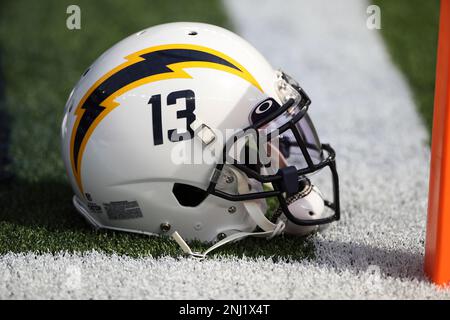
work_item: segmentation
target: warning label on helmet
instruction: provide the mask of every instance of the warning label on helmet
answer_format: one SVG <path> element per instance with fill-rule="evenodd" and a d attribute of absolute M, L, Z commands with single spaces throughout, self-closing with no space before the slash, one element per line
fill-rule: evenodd
<path fill-rule="evenodd" d="M 142 213 L 137 201 L 118 201 L 114 202 L 106 203 L 103 204 L 109 218 L 113 220 L 119 220 L 139 218 L 142 217 Z"/>
<path fill-rule="evenodd" d="M 102 207 L 97 204 L 92 202 L 88 202 L 88 207 L 91 213 L 99 214 L 102 213 Z"/>

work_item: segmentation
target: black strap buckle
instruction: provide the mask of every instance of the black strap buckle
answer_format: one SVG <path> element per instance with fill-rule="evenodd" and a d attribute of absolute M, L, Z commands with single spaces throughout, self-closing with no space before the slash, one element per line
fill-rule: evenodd
<path fill-rule="evenodd" d="M 281 175 L 282 179 L 280 183 L 281 190 L 287 193 L 288 196 L 297 193 L 299 189 L 298 176 L 297 170 L 295 166 L 287 166 L 289 167 L 285 167 L 278 170 L 277 175 Z"/>

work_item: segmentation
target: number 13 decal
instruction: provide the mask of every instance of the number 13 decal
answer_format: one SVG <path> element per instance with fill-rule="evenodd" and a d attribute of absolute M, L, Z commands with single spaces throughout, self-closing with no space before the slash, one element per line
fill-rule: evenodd
<path fill-rule="evenodd" d="M 185 99 L 185 110 L 177 110 L 177 119 L 186 119 L 186 131 L 181 133 L 176 129 L 171 129 L 167 131 L 169 140 L 175 142 L 191 139 L 194 133 L 190 126 L 196 118 L 194 113 L 195 107 L 195 93 L 191 90 L 183 90 L 172 92 L 167 96 L 167 106 L 176 104 L 178 99 Z M 154 145 L 158 145 L 163 144 L 163 135 L 161 109 L 161 94 L 157 94 L 152 96 L 149 101 L 148 104 L 152 105 L 152 113 L 153 135 Z"/>

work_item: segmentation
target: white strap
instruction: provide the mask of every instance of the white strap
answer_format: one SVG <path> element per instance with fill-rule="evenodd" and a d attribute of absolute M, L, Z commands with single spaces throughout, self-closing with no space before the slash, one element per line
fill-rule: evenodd
<path fill-rule="evenodd" d="M 238 232 L 231 235 L 219 241 L 210 247 L 202 253 L 197 252 L 193 252 L 192 250 L 177 231 L 172 234 L 172 238 L 176 241 L 185 254 L 193 257 L 202 259 L 206 258 L 206 255 L 216 249 L 228 243 L 238 240 L 242 239 L 249 236 L 260 237 L 266 237 L 270 239 L 275 236 L 281 234 L 285 227 L 284 221 L 280 221 L 276 226 L 276 227 L 273 231 L 255 232 Z"/>
<path fill-rule="evenodd" d="M 176 241 L 184 253 L 197 258 L 204 259 L 208 253 L 226 244 L 249 236 L 262 237 L 266 237 L 270 239 L 277 235 L 281 234 L 284 230 L 285 226 L 284 222 L 280 220 L 277 224 L 272 223 L 265 215 L 260 206 L 254 199 L 249 201 L 244 201 L 244 205 L 249 215 L 260 228 L 265 231 L 259 232 L 237 232 L 219 241 L 202 253 L 193 252 L 189 246 L 179 234 L 176 230 L 172 235 L 172 238 Z M 250 190 L 248 184 L 248 180 L 238 171 L 232 168 L 229 169 L 235 174 L 238 185 L 238 194 L 244 194 L 249 193 Z"/>
<path fill-rule="evenodd" d="M 254 200 L 250 200 L 248 201 L 244 201 L 244 205 L 247 211 L 250 216 L 259 227 L 265 231 L 273 231 L 278 226 L 273 223 L 266 217 L 264 212 L 261 209 L 260 205 Z M 232 168 L 230 168 L 236 176 L 238 184 L 238 194 L 246 194 L 250 192 L 247 179 L 243 175 L 243 174 L 236 170 Z"/>
<path fill-rule="evenodd" d="M 191 255 L 193 255 L 193 252 L 189 246 L 179 234 L 176 230 L 175 232 L 172 233 L 172 237 L 178 244 L 184 253 Z"/>

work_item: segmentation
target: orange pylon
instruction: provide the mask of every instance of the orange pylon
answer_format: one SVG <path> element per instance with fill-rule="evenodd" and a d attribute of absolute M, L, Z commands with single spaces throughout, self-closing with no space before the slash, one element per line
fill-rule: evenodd
<path fill-rule="evenodd" d="M 450 0 L 441 0 L 439 36 L 436 75 L 434 108 L 431 157 L 427 227 L 425 261 L 425 272 L 432 281 L 437 284 L 450 284 Z"/>

